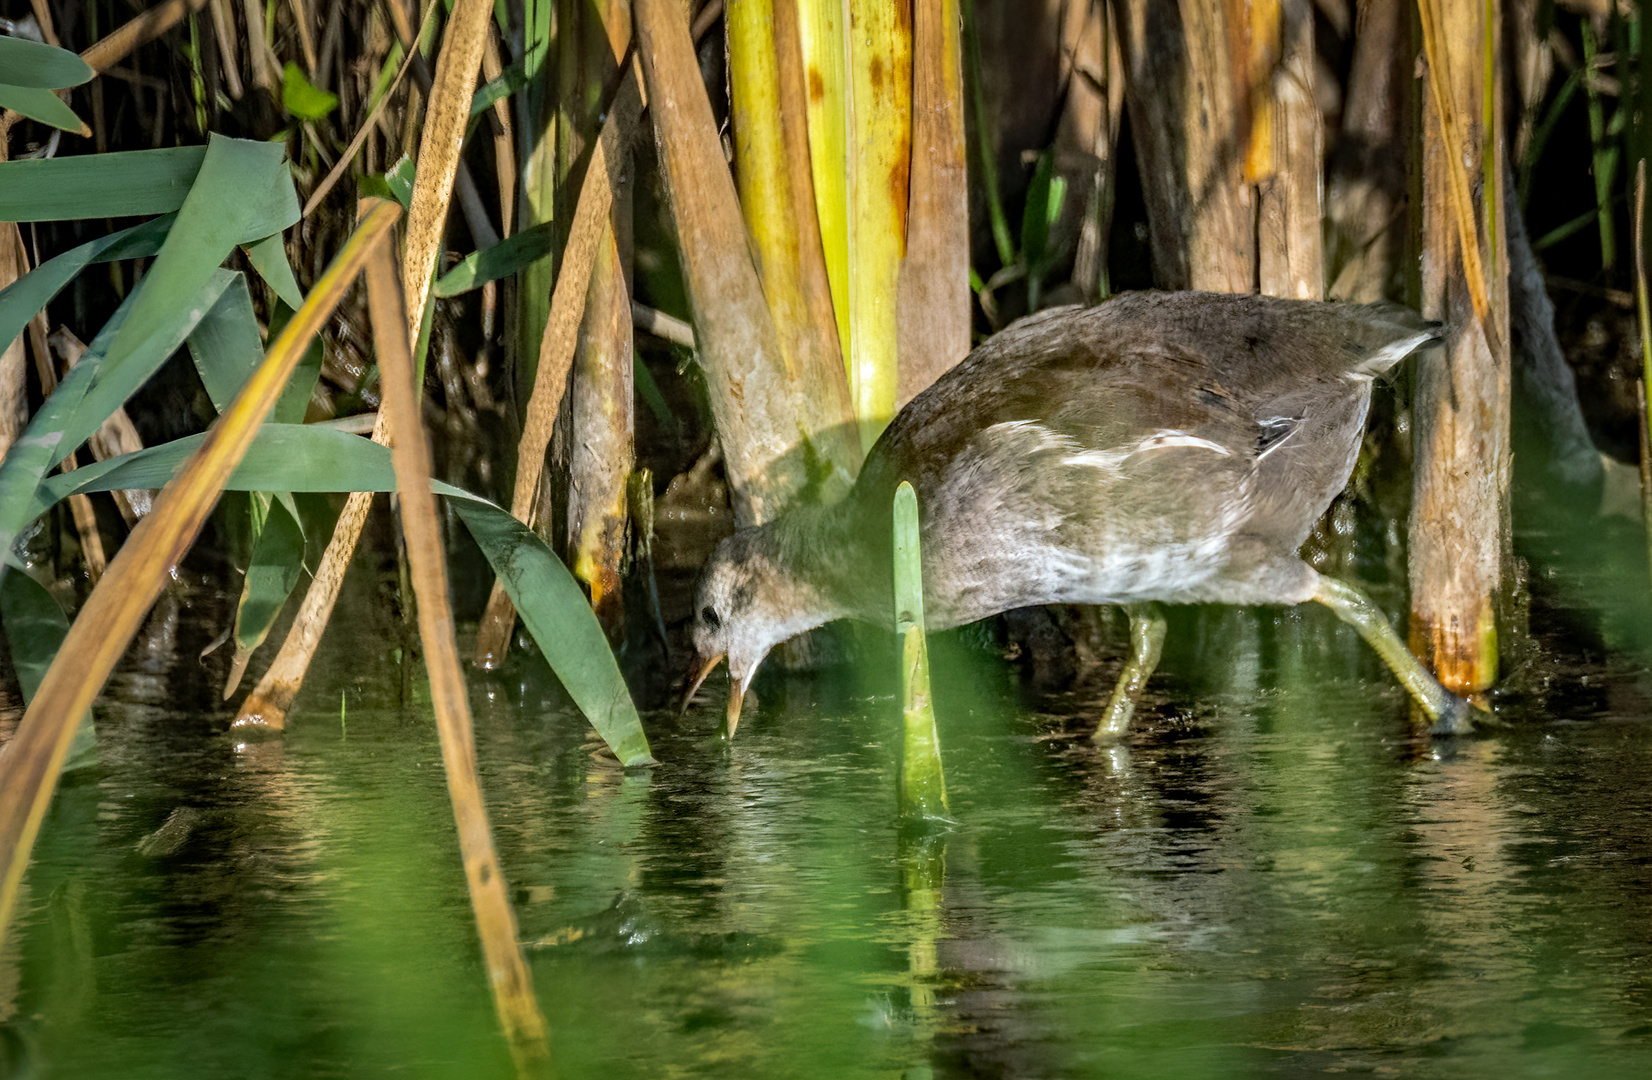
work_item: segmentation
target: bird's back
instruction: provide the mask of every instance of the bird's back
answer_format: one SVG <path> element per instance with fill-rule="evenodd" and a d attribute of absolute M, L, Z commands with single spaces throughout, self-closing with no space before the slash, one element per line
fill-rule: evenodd
<path fill-rule="evenodd" d="M 1403 308 L 1297 302 L 1266 297 L 1199 293 L 1133 293 L 1089 309 L 1059 308 L 1021 321 L 983 344 L 902 410 L 871 451 L 852 498 L 868 532 L 884 523 L 895 484 L 908 479 L 918 491 L 926 538 L 926 583 L 936 625 L 952 625 L 1014 606 L 1053 601 L 1199 600 L 1226 596 L 1200 592 L 1211 580 L 1245 571 L 1232 561 L 1238 549 L 1291 556 L 1347 479 L 1358 451 L 1372 379 L 1432 336 L 1431 326 Z"/>

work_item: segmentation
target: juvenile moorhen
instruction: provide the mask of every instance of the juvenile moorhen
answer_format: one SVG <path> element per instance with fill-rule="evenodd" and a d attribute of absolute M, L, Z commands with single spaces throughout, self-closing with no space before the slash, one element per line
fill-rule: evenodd
<path fill-rule="evenodd" d="M 1317 600 L 1357 628 L 1443 733 L 1468 731 L 1468 708 L 1412 658 L 1377 607 L 1352 586 L 1317 574 L 1296 552 L 1351 474 L 1360 445 L 1374 378 L 1438 335 L 1437 326 L 1398 306 L 1297 301 L 1251 295 L 1143 292 L 1122 294 L 1094 308 L 1057 308 L 1021 320 L 983 344 L 902 409 L 871 450 L 851 494 L 833 507 L 805 506 L 725 539 L 697 582 L 693 636 L 699 659 L 693 687 L 726 655 L 731 678 L 725 733 L 734 733 L 744 693 L 762 659 L 778 642 L 840 617 L 892 626 L 890 531 L 893 492 L 903 478 L 915 486 L 920 507 L 926 618 L 929 629 L 947 629 L 1017 607 L 1054 603 L 1126 605 L 1131 621 L 1132 653 L 1095 737 L 1113 739 L 1125 732 L 1143 683 L 1157 663 L 1165 625 L 1155 602 L 1285 605 Z"/>

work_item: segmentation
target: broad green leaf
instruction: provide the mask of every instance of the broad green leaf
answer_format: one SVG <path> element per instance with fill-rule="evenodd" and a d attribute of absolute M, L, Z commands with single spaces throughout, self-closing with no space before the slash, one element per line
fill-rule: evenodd
<path fill-rule="evenodd" d="M 303 296 L 287 258 L 282 234 L 278 232 L 257 240 L 241 244 L 254 268 L 289 308 L 295 310 L 302 306 Z"/>
<path fill-rule="evenodd" d="M 556 222 L 547 222 L 525 229 L 498 243 L 467 256 L 437 281 L 434 290 L 437 296 L 447 298 L 459 295 L 516 272 L 551 254 L 554 250 Z"/>
<path fill-rule="evenodd" d="M 336 94 L 313 85 L 295 62 L 288 61 L 283 68 L 282 104 L 287 113 L 301 120 L 318 121 L 325 119 L 340 103 Z"/>
<path fill-rule="evenodd" d="M 300 577 L 304 548 L 304 536 L 301 523 L 292 516 L 287 503 L 269 500 L 268 496 L 254 493 L 254 500 L 264 500 L 263 522 L 251 553 L 236 614 L 234 643 L 238 653 L 250 652 L 262 644 Z"/>
<path fill-rule="evenodd" d="M 476 539 L 559 680 L 624 765 L 648 764 L 653 760 L 638 717 L 606 639 L 579 586 L 545 542 L 497 505 L 438 481 L 432 489 L 446 497 Z M 392 491 L 395 485 L 389 449 L 361 437 L 318 426 L 266 424 L 225 488 L 229 490 L 280 491 Z M 51 477 L 36 491 L 31 517 L 70 494 L 119 488 L 162 486 L 205 436 L 193 436 Z"/>
<path fill-rule="evenodd" d="M 212 308 L 229 283 L 240 276 L 226 271 L 216 271 L 194 297 L 187 297 L 179 316 L 185 320 L 169 336 L 152 338 L 131 354 L 125 367 L 110 374 L 101 362 L 110 342 L 127 321 L 128 314 L 142 299 L 144 281 L 122 304 L 77 363 L 32 418 L 22 438 L 16 440 L 0 464 L 0 552 L 8 551 L 19 532 L 38 514 L 25 509 L 45 473 L 69 455 L 176 350 L 204 313 Z"/>
<path fill-rule="evenodd" d="M 264 348 L 244 276 L 235 275 L 233 280 L 188 337 L 188 345 L 197 370 L 215 410 L 221 414 L 263 358 Z"/>
<path fill-rule="evenodd" d="M 15 37 L 0 36 L 0 80 L 10 85 L 54 90 L 77 86 L 90 80 L 94 73 L 91 67 L 75 53 L 48 45 Z"/>
<path fill-rule="evenodd" d="M 315 386 L 319 380 L 324 359 L 324 346 L 319 336 L 312 339 L 269 418 L 276 423 L 300 424 L 304 421 Z M 283 303 L 277 303 L 271 316 L 269 335 L 272 341 L 280 332 L 294 312 Z"/>
<path fill-rule="evenodd" d="M 62 430 L 65 438 L 52 464 L 58 463 L 85 440 L 181 347 L 206 313 L 212 310 L 226 289 L 242 275 L 215 267 L 190 293 L 167 294 L 154 270 L 142 280 L 89 346 L 76 367 L 91 366 L 96 373 L 93 385 Z M 152 330 L 142 337 L 132 331 L 138 316 L 145 316 Z M 158 296 L 174 305 L 171 311 L 156 311 Z M 117 361 L 115 350 L 125 346 Z"/>
<path fill-rule="evenodd" d="M 29 321 L 71 280 L 91 263 L 150 256 L 158 251 L 172 225 L 175 215 L 169 214 L 76 247 L 45 262 L 0 292 L 0 342 L 9 342 L 15 339 Z"/>
<path fill-rule="evenodd" d="M 0 579 L 0 622 L 5 626 L 11 661 L 26 703 L 31 700 L 68 631 L 69 620 L 48 590 L 23 570 L 12 566 Z M 82 718 L 64 766 L 65 772 L 96 764 L 98 759 L 95 731 L 89 710 Z"/>
<path fill-rule="evenodd" d="M 207 148 L 198 146 L 41 159 L 31 159 L 0 163 L 0 220 L 29 221 L 127 217 L 168 213 L 180 209 L 206 156 Z M 259 234 L 264 236 L 287 226 L 288 222 Z"/>
<path fill-rule="evenodd" d="M 280 510 L 270 515 L 271 495 L 255 491 L 252 502 L 254 542 L 237 610 L 234 639 L 239 661 L 262 643 L 300 576 L 305 538 L 290 493 L 278 493 Z M 215 409 L 222 413 L 262 359 L 264 351 L 245 278 L 237 277 L 189 338 L 190 350 Z M 271 414 L 276 422 L 300 422 L 322 363 L 320 339 L 312 339 L 305 355 Z M 279 319 L 271 321 L 273 338 L 293 312 L 278 304 Z"/>
<path fill-rule="evenodd" d="M 452 499 L 452 508 L 467 526 L 559 680 L 620 761 L 629 766 L 654 762 L 633 704 L 608 644 L 584 593 L 565 566 L 538 535 L 501 508 L 473 496 Z"/>
<path fill-rule="evenodd" d="M 140 298 L 105 354 L 105 374 L 116 372 L 129 355 L 189 317 L 198 320 L 205 312 L 190 312 L 186 306 L 240 241 L 248 235 L 251 219 L 286 218 L 271 228 L 261 228 L 256 235 L 266 236 L 298 221 L 299 207 L 292 181 L 284 165 L 284 151 L 279 144 L 230 139 L 214 135 L 195 181 L 180 208 L 179 218 L 138 288 Z"/>
<path fill-rule="evenodd" d="M 64 432 L 72 413 L 81 405 L 95 375 L 95 365 L 81 364 L 71 370 L 37 412 L 23 435 L 14 441 L 0 462 L 0 555 L 10 552 L 19 532 L 40 513 L 29 507 L 44 474 L 67 454 L 62 451 Z M 0 574 L 6 574 L 4 565 L 0 563 Z"/>
<path fill-rule="evenodd" d="M 51 90 L 0 84 L 0 108 L 11 109 L 23 116 L 62 130 L 75 133 L 89 132 L 79 117 Z M 0 215 L 10 215 L 10 210 L 4 203 L 0 203 Z"/>

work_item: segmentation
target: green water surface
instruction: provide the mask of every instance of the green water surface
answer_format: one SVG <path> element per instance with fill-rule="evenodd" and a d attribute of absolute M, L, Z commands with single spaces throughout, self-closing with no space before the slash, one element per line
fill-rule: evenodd
<path fill-rule="evenodd" d="M 1401 692 L 1327 612 L 1307 611 L 1273 622 L 1242 611 L 1184 628 L 1128 745 L 1101 751 L 1076 738 L 1104 701 L 1104 676 L 1053 697 L 1032 695 L 1002 661 L 955 638 L 935 642 L 936 693 L 955 828 L 923 839 L 899 835 L 894 806 L 899 709 L 889 680 L 869 691 L 839 676 L 770 680 L 731 747 L 711 739 L 721 702 L 649 720 L 659 768 L 626 773 L 606 759 L 533 662 L 509 680 L 474 684 L 479 750 L 493 821 L 561 1077 L 1211 1077 L 1351 1074 L 1407 1077 L 1652 1076 L 1652 738 L 1643 668 L 1612 659 L 1566 675 L 1565 690 L 1507 710 L 1507 725 L 1458 741 L 1412 737 Z M 395 671 L 360 634 L 353 654 L 316 675 L 285 738 L 243 743 L 214 715 L 178 703 L 203 676 L 195 657 L 125 667 L 98 710 L 103 766 L 59 790 L 27 883 L 20 940 L 0 968 L 0 1077 L 510 1077 L 486 992 L 429 713 L 395 706 Z"/>

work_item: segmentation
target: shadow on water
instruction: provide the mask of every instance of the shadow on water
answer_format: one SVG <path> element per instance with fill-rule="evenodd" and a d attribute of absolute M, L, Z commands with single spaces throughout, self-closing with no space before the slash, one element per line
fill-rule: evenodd
<path fill-rule="evenodd" d="M 1621 583 L 1645 580 L 1644 551 L 1595 529 L 1594 546 L 1535 581 L 1539 647 L 1499 726 L 1469 740 L 1431 741 L 1410 735 L 1403 696 L 1358 640 L 1325 612 L 1186 614 L 1129 743 L 1099 750 L 1082 738 L 1106 698 L 1104 676 L 1040 697 L 965 634 L 931 642 L 953 829 L 903 838 L 894 818 L 899 715 L 893 675 L 771 678 L 732 746 L 712 739 L 721 703 L 649 719 L 659 769 L 617 769 L 530 663 L 474 688 L 479 751 L 496 834 L 563 1076 L 1219 1077 L 1337 1072 L 1415 1076 L 1635 1075 L 1652 1068 L 1652 755 L 1647 719 L 1648 604 Z M 185 647 L 122 673 L 100 715 L 103 765 L 58 794 L 31 873 L 15 960 L 0 960 L 0 1076 L 509 1076 L 483 982 L 431 723 L 423 704 L 395 708 L 396 669 L 369 647 L 317 675 L 285 740 L 239 744 L 187 694 L 200 671 Z M 374 639 L 341 608 L 340 638 Z"/>

